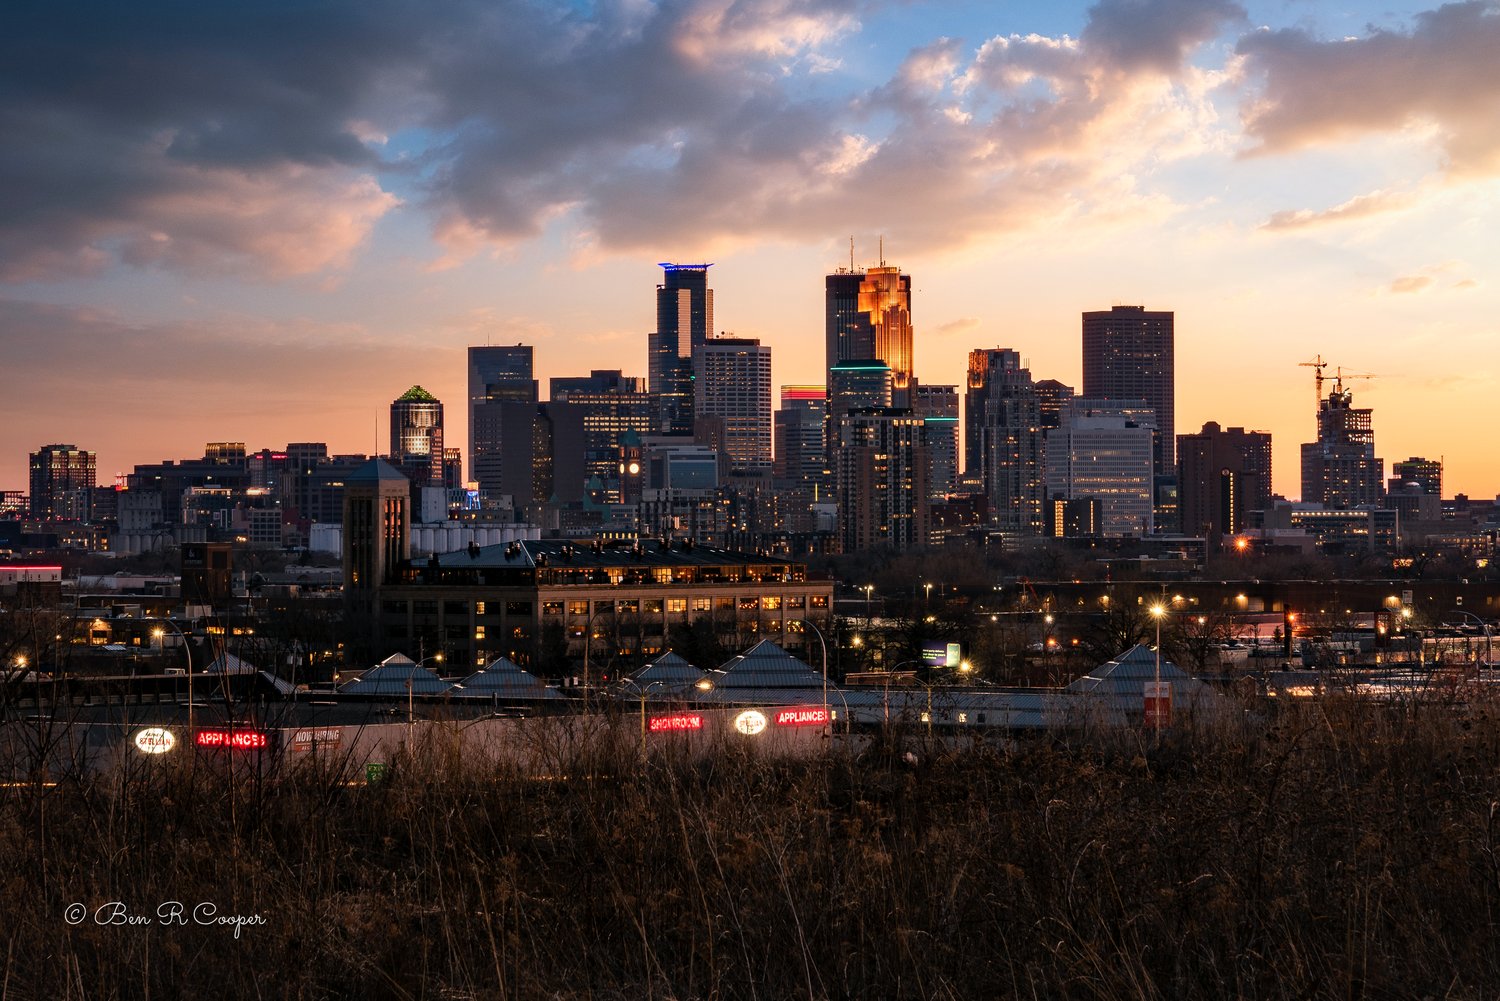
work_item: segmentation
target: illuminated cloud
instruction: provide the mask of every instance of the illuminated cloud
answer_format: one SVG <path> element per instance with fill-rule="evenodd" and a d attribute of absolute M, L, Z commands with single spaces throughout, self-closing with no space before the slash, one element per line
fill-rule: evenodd
<path fill-rule="evenodd" d="M 1435 128 L 1451 170 L 1458 174 L 1492 174 L 1500 169 L 1500 37 L 1500 6 L 1489 0 L 1469 0 L 1417 14 L 1408 32 L 1371 28 L 1365 36 L 1325 42 L 1300 29 L 1265 30 L 1243 37 L 1238 46 L 1250 78 L 1261 82 L 1261 93 L 1245 109 L 1245 130 L 1263 152 L 1278 152 L 1346 140 L 1366 134 L 1413 128 Z"/>
<path fill-rule="evenodd" d="M 1359 219 L 1405 208 L 1416 202 L 1416 196 L 1408 192 L 1375 191 L 1364 195 L 1357 196 L 1331 208 L 1322 211 L 1306 210 L 1284 210 L 1273 213 L 1262 227 L 1266 230 L 1294 230 Z"/>
<path fill-rule="evenodd" d="M 1430 286 L 1433 281 L 1432 277 L 1425 275 L 1405 276 L 1399 277 L 1392 281 L 1388 287 L 1389 291 L 1395 294 L 1420 292 Z"/>

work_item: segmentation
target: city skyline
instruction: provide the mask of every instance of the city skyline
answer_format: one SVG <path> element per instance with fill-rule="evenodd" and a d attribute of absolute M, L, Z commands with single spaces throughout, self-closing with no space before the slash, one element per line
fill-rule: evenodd
<path fill-rule="evenodd" d="M 645 377 L 659 260 L 714 261 L 715 326 L 773 349 L 772 385 L 821 381 L 824 274 L 840 266 L 886 261 L 912 276 L 915 374 L 926 384 L 961 384 L 970 349 L 1014 347 L 1038 378 L 1080 385 L 1079 314 L 1128 304 L 1177 314 L 1177 430 L 1215 422 L 1274 434 L 1276 492 L 1299 496 L 1297 445 L 1316 436 L 1310 357 L 1380 378 L 1352 385 L 1356 406 L 1372 408 L 1378 455 L 1443 457 L 1446 494 L 1500 492 L 1500 461 L 1476 429 L 1493 389 L 1498 291 L 1483 269 L 1500 204 L 1500 143 L 1492 127 L 1500 80 L 1488 57 L 1500 39 L 1495 3 L 1312 10 L 1298 3 L 1111 2 L 988 10 L 942 2 L 888 10 L 851 3 L 759 3 L 518 11 L 510 76 L 489 72 L 496 29 L 440 4 L 413 25 L 396 8 L 329 5 L 316 15 L 269 11 L 180 22 L 163 6 L 79 28 L 59 11 L 26 11 L 6 43 L 7 186 L 0 230 L 0 322 L 12 416 L 0 431 L 0 489 L 25 489 L 28 453 L 55 441 L 98 452 L 102 482 L 141 463 L 197 454 L 205 441 L 244 440 L 251 448 L 325 439 L 335 453 L 385 450 L 388 402 L 415 381 L 449 405 L 447 439 L 464 442 L 465 352 L 471 344 L 534 344 L 539 380 L 610 368 Z M 285 83 L 300 104 L 257 84 L 308 45 L 365 57 L 314 60 Z M 473 37 L 440 66 L 423 61 L 421 41 L 456 29 Z M 540 98 L 558 115 L 549 125 L 528 109 Z"/>

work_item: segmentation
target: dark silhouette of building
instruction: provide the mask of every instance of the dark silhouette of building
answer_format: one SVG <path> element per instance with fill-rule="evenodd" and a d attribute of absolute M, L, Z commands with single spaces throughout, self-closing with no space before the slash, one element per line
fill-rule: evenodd
<path fill-rule="evenodd" d="M 695 413 L 693 397 L 693 348 L 707 340 L 713 330 L 713 291 L 707 287 L 707 271 L 711 264 L 684 264 L 662 263 L 665 279 L 656 288 L 657 326 L 649 338 L 649 388 L 658 400 L 658 431 L 670 434 L 692 434 Z"/>
<path fill-rule="evenodd" d="M 931 465 L 924 420 L 906 409 L 874 408 L 854 410 L 837 418 L 837 446 L 834 454 L 840 539 L 845 553 L 883 547 L 900 551 L 928 545 L 930 529 L 930 501 L 927 481 Z"/>
<path fill-rule="evenodd" d="M 1002 528 L 1038 535 L 1043 527 L 1045 429 L 1041 424 L 1039 400 L 1030 370 L 1024 367 L 1019 353 L 1009 348 L 973 349 L 969 357 L 966 436 L 976 453 L 970 457 L 970 474 L 982 482 L 992 520 Z"/>
<path fill-rule="evenodd" d="M 1179 485 L 1182 529 L 1185 534 L 1204 537 L 1209 548 L 1248 527 L 1247 512 L 1269 509 L 1271 503 L 1272 463 L 1272 438 L 1270 432 L 1248 431 L 1241 427 L 1222 428 L 1217 423 L 1207 422 L 1200 432 L 1181 435 L 1178 439 Z"/>
<path fill-rule="evenodd" d="M 532 348 L 529 344 L 497 345 L 486 344 L 468 348 L 469 435 L 469 479 L 481 481 L 498 477 L 498 440 L 483 436 L 494 426 L 492 420 L 481 420 L 477 410 L 487 404 L 535 404 L 537 400 L 537 381 L 532 373 Z"/>
<path fill-rule="evenodd" d="M 1384 463 L 1375 454 L 1371 409 L 1352 407 L 1352 393 L 1344 388 L 1341 378 L 1336 378 L 1329 396 L 1320 400 L 1317 416 L 1318 441 L 1301 445 L 1302 502 L 1338 509 L 1380 504 L 1382 494 Z"/>
<path fill-rule="evenodd" d="M 586 377 L 561 377 L 552 379 L 550 385 L 551 406 L 562 404 L 577 409 L 581 416 L 583 441 L 582 477 L 586 480 L 598 479 L 602 485 L 604 500 L 617 504 L 623 497 L 622 478 L 628 471 L 620 469 L 621 451 L 626 435 L 642 436 L 651 434 L 656 426 L 657 404 L 654 396 L 648 392 L 645 378 L 623 376 L 620 370 L 596 370 Z"/>
<path fill-rule="evenodd" d="M 88 520 L 87 499 L 96 484 L 97 454 L 68 443 L 44 446 L 29 456 L 30 492 L 30 516 L 42 520 Z"/>
<path fill-rule="evenodd" d="M 1108 310 L 1082 313 L 1083 397 L 1113 400 L 1145 400 L 1154 413 L 1156 434 L 1153 445 L 1154 475 L 1175 476 L 1174 312 L 1168 311 L 1148 311 L 1142 306 L 1116 306 Z"/>
<path fill-rule="evenodd" d="M 1442 498 L 1443 461 L 1410 456 L 1407 460 L 1393 462 L 1388 487 L 1393 490 L 1400 486 L 1415 484 L 1424 495 Z"/>

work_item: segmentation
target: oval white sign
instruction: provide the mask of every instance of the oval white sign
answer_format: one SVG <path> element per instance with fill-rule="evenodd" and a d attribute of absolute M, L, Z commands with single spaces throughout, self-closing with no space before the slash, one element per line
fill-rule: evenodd
<path fill-rule="evenodd" d="M 768 721 L 764 713 L 754 709 L 744 711 L 735 717 L 733 724 L 735 729 L 740 733 L 746 735 L 757 735 L 766 729 Z"/>
<path fill-rule="evenodd" d="M 176 739 L 169 730 L 158 727 L 150 727 L 138 731 L 134 737 L 134 744 L 140 752 L 147 754 L 163 754 L 169 752 L 175 747 Z"/>

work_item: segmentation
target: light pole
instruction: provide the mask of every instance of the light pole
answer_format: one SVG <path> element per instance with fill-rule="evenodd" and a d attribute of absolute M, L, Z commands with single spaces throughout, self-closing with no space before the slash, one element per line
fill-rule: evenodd
<path fill-rule="evenodd" d="M 827 718 L 828 708 L 828 662 L 826 644 L 820 629 L 810 619 L 802 619 L 803 624 L 813 629 L 819 640 L 822 655 L 823 679 L 822 701 L 825 718 Z"/>
<path fill-rule="evenodd" d="M 625 678 L 623 684 L 634 686 L 640 694 L 641 757 L 644 762 L 647 755 L 647 726 L 646 705 L 648 696 L 651 689 L 657 686 L 666 686 L 667 682 L 661 680 L 649 682 L 643 686 L 635 678 Z"/>
<path fill-rule="evenodd" d="M 871 602 L 871 596 L 874 589 L 874 584 L 866 584 L 861 588 L 864 592 L 865 596 L 866 614 L 866 628 L 868 632 L 872 627 Z"/>
<path fill-rule="evenodd" d="M 436 662 L 440 663 L 444 660 L 444 656 L 441 652 L 421 659 L 413 666 L 413 670 L 406 682 L 406 686 L 408 697 L 408 718 L 409 734 L 411 733 L 414 723 L 414 680 L 415 672 L 428 662 Z"/>
<path fill-rule="evenodd" d="M 1153 719 L 1156 741 L 1159 745 L 1161 725 L 1160 696 L 1161 686 L 1161 665 L 1162 661 L 1161 640 L 1161 623 L 1167 612 L 1166 606 L 1159 602 L 1150 607 L 1150 613 L 1155 620 L 1156 634 L 1155 663 L 1155 672 L 1152 696 L 1154 706 Z"/>
<path fill-rule="evenodd" d="M 188 725 L 190 736 L 194 731 L 195 725 L 193 681 L 193 674 L 190 645 L 183 631 L 171 618 L 154 617 L 147 620 L 167 623 L 174 630 L 182 641 L 186 662 L 186 668 L 188 704 Z M 164 648 L 164 631 L 158 628 L 153 630 L 152 634 Z"/>

